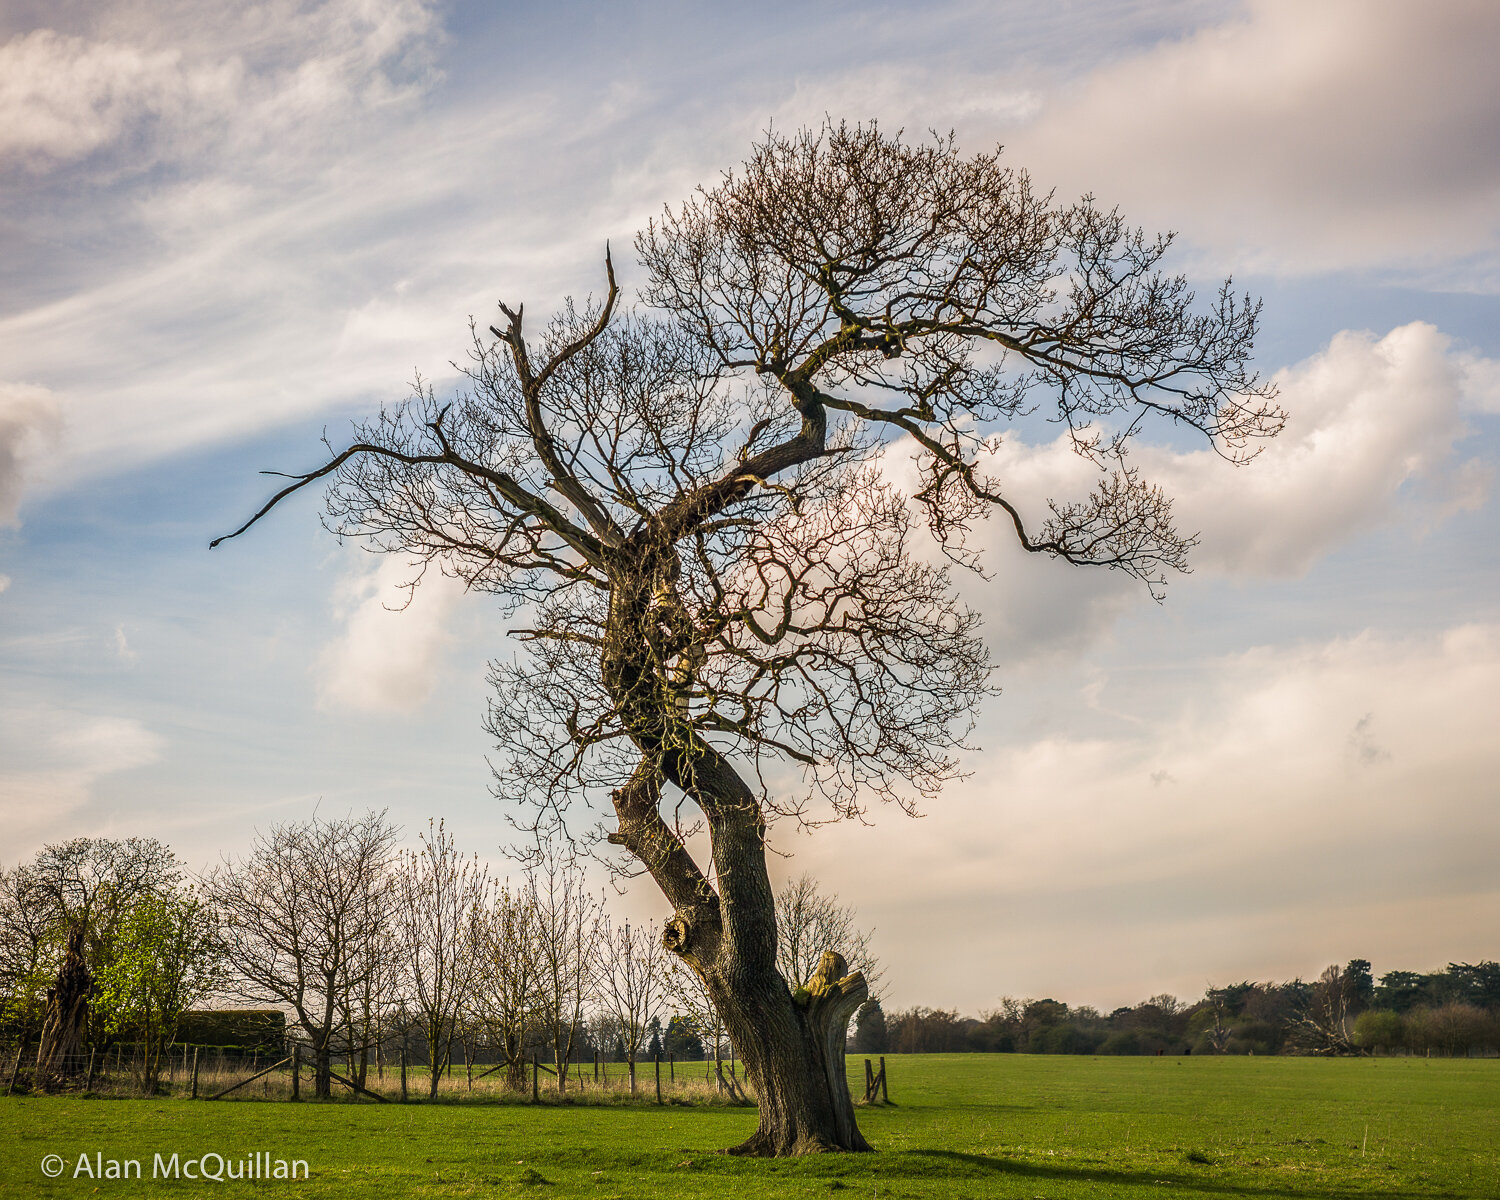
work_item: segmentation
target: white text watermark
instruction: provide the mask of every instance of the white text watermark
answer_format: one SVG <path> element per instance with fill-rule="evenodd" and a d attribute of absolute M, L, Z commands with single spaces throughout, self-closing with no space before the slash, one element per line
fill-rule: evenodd
<path fill-rule="evenodd" d="M 304 1180 L 310 1177 L 309 1163 L 306 1159 L 280 1157 L 269 1151 L 225 1154 L 214 1152 L 191 1154 L 154 1152 L 149 1159 L 106 1157 L 102 1151 L 82 1151 L 70 1162 L 59 1154 L 48 1154 L 41 1159 L 41 1172 L 49 1178 L 68 1177 L 75 1180 L 105 1181 L 118 1180 L 163 1179 L 220 1182 L 255 1180 Z"/>

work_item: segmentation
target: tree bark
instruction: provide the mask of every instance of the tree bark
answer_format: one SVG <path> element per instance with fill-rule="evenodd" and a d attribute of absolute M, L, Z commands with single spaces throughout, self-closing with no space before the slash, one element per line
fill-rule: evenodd
<path fill-rule="evenodd" d="M 871 1151 L 857 1126 L 844 1072 L 846 1027 L 869 992 L 862 973 L 846 974 L 847 963 L 837 952 L 826 951 L 815 974 L 794 994 L 777 968 L 774 895 L 765 864 L 765 824 L 753 794 L 726 760 L 701 742 L 689 770 L 673 781 L 695 798 L 709 822 L 718 894 L 714 895 L 699 872 L 681 870 L 687 851 L 664 824 L 642 771 L 614 796 L 621 827 L 613 839 L 636 851 L 677 910 L 663 934 L 664 944 L 697 971 L 739 1054 L 759 1105 L 759 1127 L 749 1140 L 727 1151 L 733 1154 L 782 1157 L 829 1151 Z"/>
<path fill-rule="evenodd" d="M 326 1039 L 315 1045 L 315 1085 L 314 1094 L 316 1099 L 325 1100 L 331 1098 L 331 1051 Z"/>
<path fill-rule="evenodd" d="M 80 1073 L 89 1002 L 94 980 L 85 956 L 85 930 L 81 922 L 70 929 L 67 950 L 54 987 L 49 990 L 35 1073 L 36 1086 L 42 1090 L 58 1086 L 64 1078 Z"/>
<path fill-rule="evenodd" d="M 749 1139 L 727 1151 L 732 1154 L 783 1157 L 830 1151 L 864 1152 L 872 1149 L 857 1127 L 846 1079 L 844 1044 L 850 1017 L 868 993 L 861 974 L 846 975 L 843 957 L 827 951 L 817 973 L 794 996 L 779 974 L 729 986 L 710 976 L 709 990 L 741 1058 L 759 1106 L 758 1129 Z M 734 977 L 733 964 L 725 962 L 729 979 Z"/>

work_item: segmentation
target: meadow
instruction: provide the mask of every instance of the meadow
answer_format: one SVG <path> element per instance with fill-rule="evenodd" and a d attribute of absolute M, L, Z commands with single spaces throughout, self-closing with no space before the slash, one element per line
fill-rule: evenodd
<path fill-rule="evenodd" d="M 747 1136 L 756 1122 L 753 1110 L 713 1104 L 595 1103 L 291 1103 L 46 1097 L 0 1097 L 0 1195 L 10 1197 L 130 1194 L 354 1196 L 405 1197 L 480 1196 L 697 1198 L 872 1197 L 1152 1198 L 1173 1196 L 1293 1198 L 1424 1197 L 1483 1200 L 1500 1198 L 1500 1059 L 1125 1058 L 1016 1055 L 889 1056 L 890 1106 L 860 1107 L 860 1124 L 879 1154 L 746 1162 L 714 1152 Z M 153 1156 L 220 1154 L 231 1161 L 258 1151 L 310 1163 L 309 1180 L 212 1183 L 151 1179 Z M 81 1153 L 145 1164 L 141 1180 L 95 1179 L 74 1171 Z M 66 1169 L 53 1181 L 39 1167 L 46 1154 L 59 1154 Z M 849 1065 L 862 1095 L 862 1060 Z"/>

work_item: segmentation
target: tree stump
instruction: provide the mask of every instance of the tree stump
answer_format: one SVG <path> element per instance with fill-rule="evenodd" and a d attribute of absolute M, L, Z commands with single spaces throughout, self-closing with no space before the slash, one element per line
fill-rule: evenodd
<path fill-rule="evenodd" d="M 49 989 L 35 1075 L 36 1086 L 43 1090 L 53 1090 L 81 1074 L 89 1001 L 94 981 L 85 956 L 85 931 L 82 923 L 72 926 L 69 934 L 67 950 L 54 987 Z"/>

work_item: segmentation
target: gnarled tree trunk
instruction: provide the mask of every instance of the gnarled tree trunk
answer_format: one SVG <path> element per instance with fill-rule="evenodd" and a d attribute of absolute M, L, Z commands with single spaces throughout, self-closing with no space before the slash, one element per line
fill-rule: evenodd
<path fill-rule="evenodd" d="M 751 1155 L 782 1156 L 831 1151 L 868 1151 L 872 1149 L 857 1127 L 845 1073 L 845 1042 L 849 1020 L 868 992 L 861 973 L 846 974 L 843 957 L 829 950 L 813 977 L 793 995 L 778 973 L 761 986 L 710 992 L 741 1055 L 760 1107 L 757 1132 L 729 1153 Z"/>
<path fill-rule="evenodd" d="M 54 987 L 49 990 L 35 1073 L 36 1086 L 43 1089 L 58 1086 L 65 1078 L 81 1074 L 89 1003 L 94 981 L 85 956 L 85 929 L 79 924 L 70 929 L 67 950 Z"/>
<path fill-rule="evenodd" d="M 845 1073 L 845 1040 L 850 1019 L 869 993 L 862 973 L 847 974 L 843 957 L 826 951 L 814 976 L 794 994 L 776 966 L 776 924 L 773 892 L 765 865 L 765 824 L 752 792 L 724 758 L 700 742 L 682 779 L 709 819 L 717 889 L 701 874 L 658 810 L 659 782 L 645 762 L 627 786 L 613 795 L 620 828 L 610 839 L 636 853 L 676 909 L 663 934 L 664 944 L 698 973 L 744 1064 L 760 1108 L 757 1132 L 729 1153 L 771 1156 L 872 1149 L 857 1127 Z"/>

